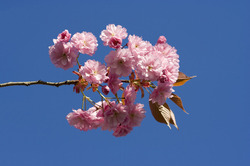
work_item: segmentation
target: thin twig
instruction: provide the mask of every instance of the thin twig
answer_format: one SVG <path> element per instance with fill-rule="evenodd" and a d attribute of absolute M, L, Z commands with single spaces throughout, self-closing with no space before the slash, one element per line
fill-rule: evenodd
<path fill-rule="evenodd" d="M 39 85 L 45 85 L 54 86 L 58 87 L 64 85 L 70 85 L 75 84 L 79 81 L 77 80 L 69 80 L 61 82 L 47 82 L 40 80 L 36 81 L 32 81 L 24 82 L 9 82 L 1 84 L 0 83 L 0 87 L 15 86 L 24 86 L 37 85 L 41 84 Z"/>

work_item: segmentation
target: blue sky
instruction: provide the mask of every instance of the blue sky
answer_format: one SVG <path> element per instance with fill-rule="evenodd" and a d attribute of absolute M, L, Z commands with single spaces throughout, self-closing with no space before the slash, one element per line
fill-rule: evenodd
<path fill-rule="evenodd" d="M 50 61 L 47 47 L 53 44 L 52 39 L 65 29 L 69 30 L 72 34 L 84 31 L 92 32 L 97 38 L 107 24 L 118 24 L 127 28 L 129 34 L 135 34 L 154 44 L 160 35 L 165 35 L 170 45 L 175 46 L 180 56 L 180 70 L 191 76 L 196 74 L 197 77 L 181 87 L 175 87 L 176 93 L 182 97 L 186 109 L 190 114 L 186 114 L 172 103 L 170 105 L 175 114 L 180 130 L 170 129 L 165 125 L 156 122 L 152 116 L 148 105 L 147 96 L 143 99 L 138 96 L 137 101 L 145 104 L 146 116 L 140 127 L 136 127 L 128 136 L 120 138 L 113 137 L 111 132 L 98 130 L 82 132 L 69 125 L 64 117 L 73 109 L 81 108 L 81 96 L 72 92 L 72 86 L 52 87 L 38 85 L 27 87 L 20 86 L 0 88 L 0 165 L 9 166 L 35 166 L 101 165 L 120 166 L 127 165 L 142 165 L 146 166 L 157 165 L 186 166 L 200 165 L 207 166 L 237 165 L 246 166 L 250 164 L 250 124 L 249 119 L 250 115 L 249 92 L 249 71 L 250 60 L 249 56 L 250 20 L 250 2 L 242 0 L 235 1 L 227 0 L 195 1 L 191 0 L 167 1 L 85 1 L 81 0 L 75 1 L 47 1 L 12 0 L 8 1 L 0 1 L 0 19 L 1 25 L 0 52 L 0 82 L 41 80 L 48 81 L 63 81 L 77 78 L 72 73 L 75 68 L 66 71 L 55 67 Z M 90 58 L 104 62 L 104 58 L 111 49 L 103 46 L 101 41 L 98 37 L 99 49 L 93 57 L 82 55 L 81 59 L 82 63 Z"/>

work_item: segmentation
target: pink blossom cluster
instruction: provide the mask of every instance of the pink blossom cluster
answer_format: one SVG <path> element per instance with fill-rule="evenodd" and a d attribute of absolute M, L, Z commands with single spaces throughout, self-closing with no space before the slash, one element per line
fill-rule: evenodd
<path fill-rule="evenodd" d="M 95 106 L 90 108 L 86 111 L 81 110 L 83 109 L 74 110 L 66 116 L 67 121 L 68 119 L 69 124 L 80 130 L 86 131 L 100 127 L 103 131 L 104 130 L 114 131 L 113 135 L 117 137 L 125 136 L 126 135 L 132 131 L 133 127 L 140 126 L 141 121 L 142 121 L 145 116 L 145 110 L 143 109 L 144 105 L 139 103 L 140 104 L 136 104 L 124 105 L 122 103 L 118 103 L 118 104 L 114 101 L 105 101 L 103 102 L 98 102 Z"/>
<path fill-rule="evenodd" d="M 154 46 L 149 42 L 144 40 L 140 37 L 133 35 L 129 35 L 127 44 L 128 48 L 124 49 L 119 48 L 114 51 L 112 51 L 105 57 L 105 61 L 110 69 L 109 76 L 113 78 L 124 76 L 125 77 L 131 74 L 132 71 L 136 71 L 137 76 L 141 80 L 154 81 L 158 81 L 158 87 L 154 89 L 153 93 L 151 94 L 149 99 L 154 103 L 164 104 L 167 98 L 171 97 L 173 91 L 172 87 L 178 78 L 179 68 L 179 56 L 176 52 L 176 49 L 167 44 L 165 36 L 160 36 L 157 42 Z M 117 85 L 113 87 L 119 87 Z"/>
<path fill-rule="evenodd" d="M 53 39 L 54 45 L 49 47 L 49 52 L 50 58 L 52 62 L 55 66 L 63 69 L 66 70 L 73 67 L 73 66 L 77 64 L 77 59 L 79 55 L 79 52 L 83 54 L 87 54 L 91 56 L 94 54 L 97 49 L 97 45 L 98 46 L 96 37 L 91 33 L 90 32 L 86 32 L 78 33 L 74 34 L 72 38 L 71 39 L 71 34 L 66 30 L 64 31 L 58 35 L 57 39 Z"/>
<path fill-rule="evenodd" d="M 137 92 L 142 89 L 153 88 L 149 96 L 149 100 L 160 105 L 164 104 L 167 98 L 171 97 L 173 91 L 173 85 L 178 78 L 179 70 L 179 56 L 176 49 L 168 44 L 165 36 L 160 36 L 154 45 L 138 36 L 134 35 L 128 35 L 127 29 L 119 25 L 109 24 L 101 33 L 100 37 L 104 46 L 108 46 L 113 49 L 104 58 L 106 65 L 94 60 L 87 60 L 83 65 L 79 65 L 78 58 L 80 54 L 94 55 L 98 46 L 96 37 L 90 32 L 75 33 L 71 39 L 71 34 L 66 30 L 59 34 L 57 38 L 53 40 L 54 45 L 49 47 L 49 53 L 52 63 L 57 67 L 63 68 L 65 70 L 71 68 L 78 63 L 78 71 L 73 72 L 79 76 L 79 82 L 75 85 L 74 90 L 78 93 L 92 88 L 93 92 L 97 91 L 105 101 L 94 104 L 89 110 L 77 109 L 67 115 L 68 122 L 76 128 L 85 131 L 99 127 L 104 130 L 114 131 L 113 135 L 117 137 L 127 135 L 135 126 L 139 126 L 145 115 L 145 111 L 140 103 L 135 104 Z M 114 94 L 117 101 L 113 101 L 105 97 L 110 91 Z M 117 94 L 119 90 L 123 91 L 123 95 L 119 98 Z M 127 38 L 128 42 L 122 46 L 123 41 Z M 126 88 L 123 87 L 124 83 L 130 83 Z M 127 82 L 121 77 L 130 78 Z M 101 86 L 101 92 L 98 90 Z"/>

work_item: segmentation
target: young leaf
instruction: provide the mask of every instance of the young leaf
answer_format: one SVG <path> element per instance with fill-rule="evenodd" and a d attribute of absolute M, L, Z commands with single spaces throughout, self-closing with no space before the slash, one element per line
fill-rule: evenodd
<path fill-rule="evenodd" d="M 177 81 L 172 85 L 176 86 L 180 86 L 184 85 L 187 81 L 197 76 L 192 76 L 190 77 L 185 75 L 184 73 L 180 72 L 179 71 L 179 75 Z"/>
<path fill-rule="evenodd" d="M 125 105 L 125 100 L 124 91 L 122 94 L 122 99 L 121 100 L 123 105 Z"/>
<path fill-rule="evenodd" d="M 183 104 L 181 98 L 175 94 L 172 93 L 172 97 L 170 99 L 178 106 L 186 113 L 188 114 L 190 113 L 187 113 L 183 106 Z"/>
<path fill-rule="evenodd" d="M 170 129 L 171 129 L 170 124 L 172 124 L 179 130 L 178 126 L 177 126 L 174 114 L 167 104 L 166 103 L 163 105 L 158 105 L 158 103 L 157 102 L 153 103 L 151 102 L 153 101 L 149 101 L 149 103 L 152 114 L 154 117 L 158 122 L 167 124 Z"/>

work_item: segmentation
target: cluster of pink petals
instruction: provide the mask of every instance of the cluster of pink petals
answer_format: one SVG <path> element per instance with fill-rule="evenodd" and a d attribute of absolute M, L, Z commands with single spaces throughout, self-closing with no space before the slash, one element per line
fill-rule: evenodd
<path fill-rule="evenodd" d="M 156 81 L 159 77 L 161 75 L 163 68 L 164 70 L 162 63 L 162 56 L 156 51 L 151 51 L 145 56 L 139 58 L 139 60 L 136 65 L 137 73 L 140 79 L 148 80 L 152 81 Z"/>
<path fill-rule="evenodd" d="M 78 51 L 73 47 L 71 43 L 60 42 L 56 42 L 54 45 L 49 47 L 49 53 L 51 61 L 55 66 L 63 69 L 66 70 L 73 67 L 77 63 Z"/>
<path fill-rule="evenodd" d="M 133 127 L 140 126 L 140 125 L 142 121 L 145 117 L 145 110 L 143 109 L 144 105 L 139 103 L 139 104 L 134 105 L 134 104 L 127 106 L 129 105 L 125 105 L 127 110 L 127 117 L 125 117 L 124 121 L 118 125 L 114 130 L 113 128 L 114 133 L 112 134 L 117 137 L 125 136 L 132 131 Z"/>
<path fill-rule="evenodd" d="M 175 83 L 178 78 L 179 72 L 179 55 L 177 54 L 177 50 L 173 47 L 166 43 L 161 43 L 163 44 L 158 44 L 153 48 L 161 54 L 163 58 L 162 58 L 163 63 L 164 73 L 167 77 L 169 83 Z"/>
<path fill-rule="evenodd" d="M 109 76 L 108 85 L 110 89 L 113 94 L 116 94 L 118 90 L 119 90 L 122 83 L 121 80 L 120 80 L 118 75 L 109 73 Z"/>
<path fill-rule="evenodd" d="M 91 84 L 100 84 L 104 82 L 107 78 L 107 73 L 106 66 L 97 61 L 93 60 L 89 60 L 85 62 L 84 66 L 82 66 L 80 67 L 79 72 L 86 81 Z"/>
<path fill-rule="evenodd" d="M 106 26 L 106 29 L 102 31 L 100 37 L 103 42 L 103 43 L 106 47 L 107 45 L 112 48 L 116 48 L 114 49 L 120 48 L 122 44 L 122 40 L 126 38 L 128 34 L 126 29 L 119 25 L 115 26 L 114 24 L 110 24 Z"/>
<path fill-rule="evenodd" d="M 57 39 L 53 39 L 54 44 L 55 43 L 60 42 L 69 42 L 71 35 L 68 31 L 69 30 L 64 30 L 63 32 L 58 35 Z"/>
<path fill-rule="evenodd" d="M 83 111 L 82 109 L 74 110 L 66 116 L 66 120 L 67 119 L 69 124 L 80 130 L 87 131 L 91 129 L 95 129 L 99 127 L 103 122 L 103 118 L 95 116 L 97 115 L 97 111 L 95 111 L 96 109 L 92 107 L 92 108 L 87 111 Z"/>
<path fill-rule="evenodd" d="M 98 46 L 96 37 L 90 32 L 86 32 L 84 31 L 81 33 L 75 33 L 72 38 L 71 41 L 73 45 L 79 52 L 83 54 L 87 54 L 91 56 L 94 54 L 97 49 L 97 45 Z"/>
<path fill-rule="evenodd" d="M 136 58 L 141 56 L 145 56 L 147 54 L 152 50 L 152 46 L 150 42 L 142 40 L 142 38 L 134 35 L 133 36 L 129 35 L 128 40 L 129 40 L 128 45 L 127 43 L 129 49 L 134 57 Z"/>
<path fill-rule="evenodd" d="M 74 110 L 66 116 L 67 121 L 68 119 L 69 124 L 80 130 L 87 131 L 91 129 L 95 129 L 99 127 L 103 130 L 107 130 L 111 131 L 112 130 L 114 131 L 113 135 L 117 137 L 125 136 L 126 135 L 132 131 L 133 127 L 140 126 L 141 122 L 145 116 L 145 111 L 143 108 L 144 104 L 129 105 L 131 106 L 124 105 L 121 103 L 116 104 L 115 101 L 108 101 L 110 102 L 102 101 L 104 102 L 99 102 L 93 107 L 86 111 L 81 110 L 83 109 Z"/>
<path fill-rule="evenodd" d="M 127 106 L 134 104 L 136 97 L 136 92 L 134 87 L 129 85 L 128 85 L 124 91 L 125 105 L 129 105 Z"/>
<path fill-rule="evenodd" d="M 140 125 L 142 121 L 145 117 L 145 112 L 147 112 L 143 109 L 144 105 L 139 103 L 137 104 L 133 105 L 135 104 L 129 106 L 128 111 L 129 117 L 128 126 L 134 127 L 136 126 L 140 126 Z"/>
<path fill-rule="evenodd" d="M 167 98 L 171 97 L 171 95 L 173 91 L 172 86 L 173 88 L 173 85 L 168 83 L 162 83 L 158 82 L 158 85 L 150 95 L 149 100 L 150 101 L 154 102 L 153 103 L 157 102 L 159 105 L 163 105 L 166 101 Z"/>
<path fill-rule="evenodd" d="M 121 125 L 117 127 L 114 131 L 113 135 L 116 137 L 118 137 L 125 136 L 131 132 L 133 128 L 131 126 L 125 125 Z"/>
<path fill-rule="evenodd" d="M 126 108 L 122 103 L 116 104 L 115 101 L 111 101 L 108 106 L 104 109 L 103 115 L 104 119 L 104 122 L 102 126 L 102 130 L 113 130 L 119 125 L 123 123 L 128 114 Z"/>
<path fill-rule="evenodd" d="M 113 101 L 114 102 L 109 102 L 109 104 L 105 104 L 105 106 L 103 109 L 103 116 L 104 120 L 102 126 L 101 126 L 103 130 L 113 130 L 114 132 L 114 136 L 118 137 L 127 135 L 131 130 L 132 132 L 133 127 L 140 126 L 140 125 L 142 121 L 145 116 L 145 110 L 143 109 L 144 105 L 142 104 L 135 104 L 137 105 L 132 104 L 128 105 L 124 105 L 121 103 L 117 104 Z"/>
<path fill-rule="evenodd" d="M 125 77 L 131 74 L 133 65 L 134 64 L 134 60 L 132 55 L 129 49 L 117 49 L 116 51 L 112 51 L 105 57 L 105 61 L 110 68 L 110 73 L 118 75 L 119 77 L 123 76 Z"/>

